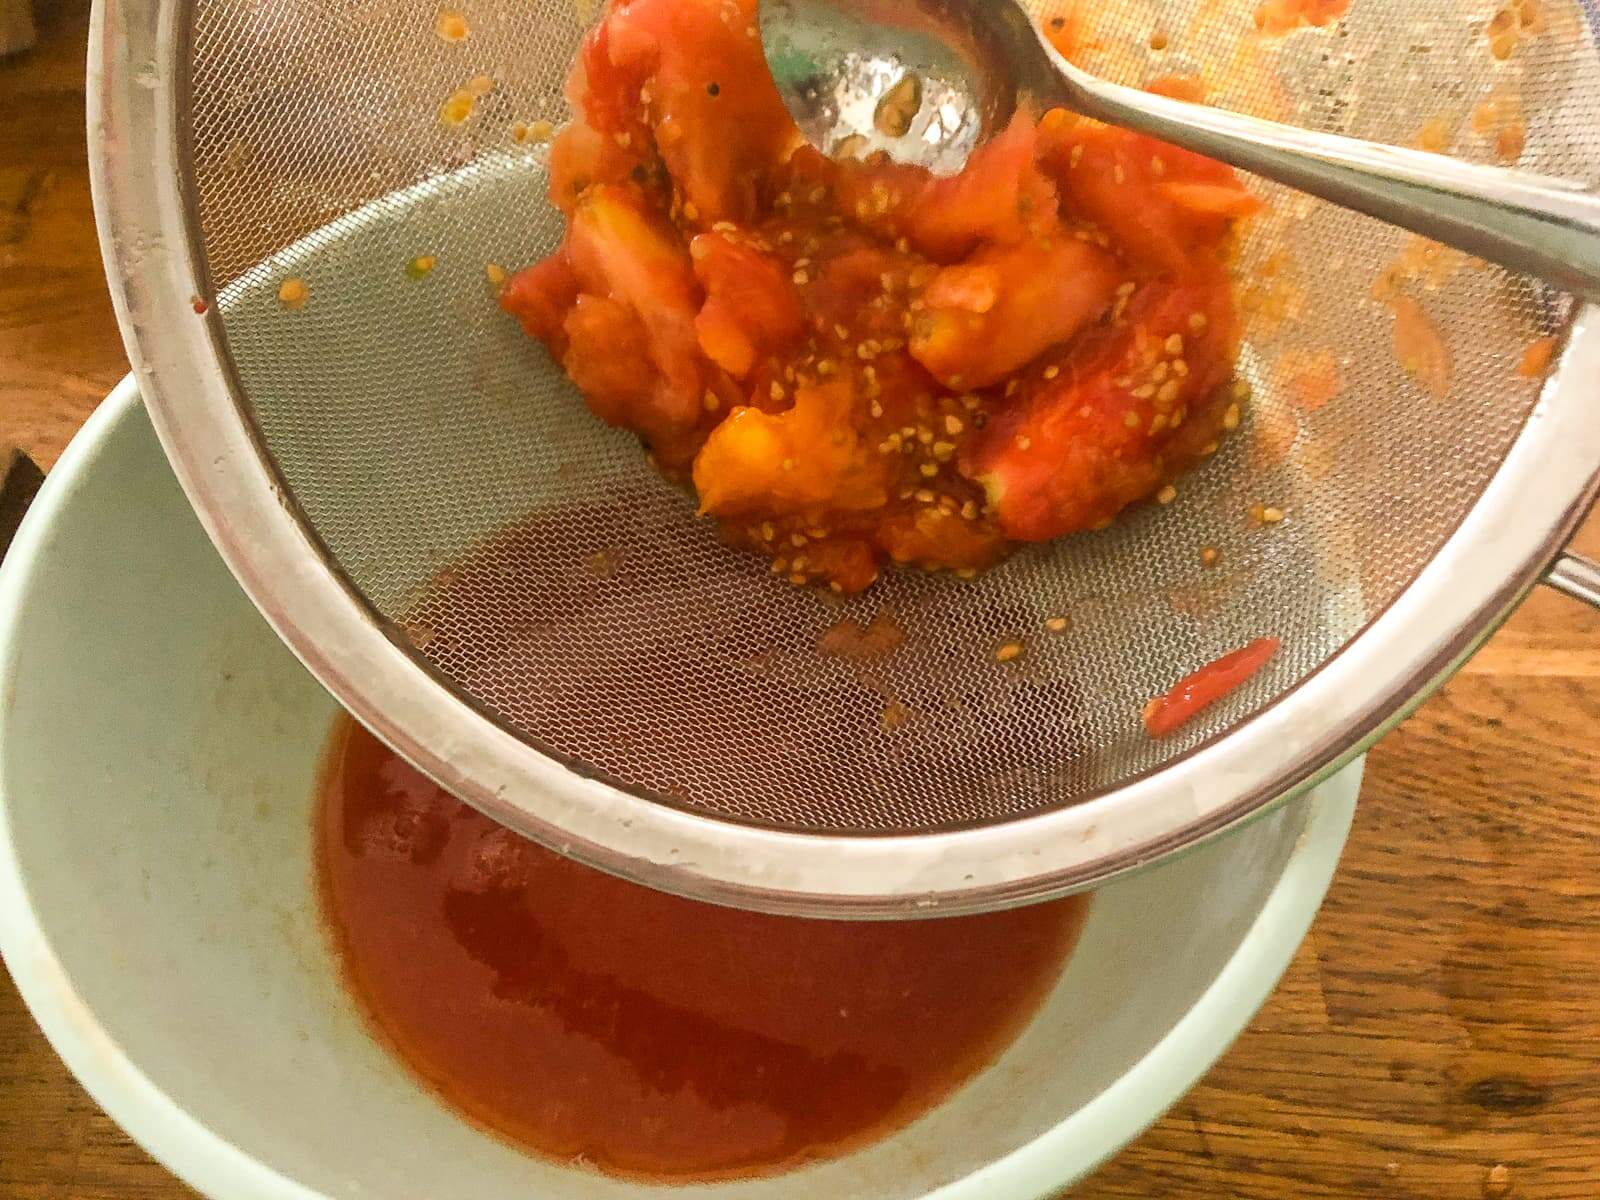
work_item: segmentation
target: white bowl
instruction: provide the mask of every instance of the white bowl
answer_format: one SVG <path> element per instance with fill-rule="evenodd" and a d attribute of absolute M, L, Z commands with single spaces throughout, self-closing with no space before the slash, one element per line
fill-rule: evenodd
<path fill-rule="evenodd" d="M 1086 1174 L 1170 1106 L 1218 1057 L 1276 985 L 1323 897 L 1352 819 L 1360 763 L 1304 797 L 1168 863 L 1113 883 L 1096 896 L 1080 947 L 1036 1019 L 996 1064 L 908 1129 L 841 1159 L 768 1179 L 670 1188 L 623 1182 L 525 1155 L 444 1109 L 370 1035 L 344 993 L 325 944 L 311 885 L 312 783 L 335 706 L 268 630 L 220 563 L 174 482 L 132 387 L 125 382 L 85 427 L 47 480 L 0 573 L 0 951 L 40 1026 L 90 1093 L 143 1146 L 199 1191 L 218 1198 L 436 1200 L 509 1196 L 573 1200 L 629 1200 L 657 1195 L 745 1200 L 1041 1197 Z"/>

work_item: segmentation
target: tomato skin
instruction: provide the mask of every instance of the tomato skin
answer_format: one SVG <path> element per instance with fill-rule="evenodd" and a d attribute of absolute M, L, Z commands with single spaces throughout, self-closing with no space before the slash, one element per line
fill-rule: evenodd
<path fill-rule="evenodd" d="M 1166 693 L 1149 701 L 1141 714 L 1146 731 L 1155 739 L 1170 736 L 1202 710 L 1229 694 L 1253 677 L 1274 657 L 1281 645 L 1280 639 L 1263 636 L 1252 641 L 1245 646 L 1221 657 L 1180 680 Z"/>

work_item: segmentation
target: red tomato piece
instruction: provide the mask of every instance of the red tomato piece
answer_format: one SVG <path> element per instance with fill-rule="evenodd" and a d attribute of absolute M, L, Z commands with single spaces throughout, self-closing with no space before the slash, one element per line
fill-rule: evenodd
<path fill-rule="evenodd" d="M 638 410 L 650 403 L 658 378 L 649 357 L 649 339 L 645 327 L 633 309 L 618 301 L 586 294 L 578 297 L 563 326 L 569 345 L 563 359 L 563 366 L 596 415 L 611 425 L 627 426 Z"/>
<path fill-rule="evenodd" d="M 755 39 L 755 0 L 633 0 L 613 9 L 609 19 L 614 59 L 625 44 L 629 64 L 646 63 L 651 70 L 648 100 L 641 101 L 636 91 L 633 104 L 647 104 L 657 147 L 684 201 L 683 215 L 689 223 L 751 220 L 767 176 L 800 138 L 774 86 Z"/>
<path fill-rule="evenodd" d="M 694 320 L 700 305 L 700 290 L 693 273 L 689 252 L 670 228 L 649 213 L 635 190 L 608 185 L 588 189 L 571 218 L 568 245 L 573 270 L 584 292 L 617 300 L 635 311 L 648 334 L 650 358 L 662 377 L 648 407 L 636 416 L 641 429 L 657 433 L 694 425 L 698 421 L 707 380 L 700 363 Z"/>
<path fill-rule="evenodd" d="M 1011 405 L 990 419 L 967 464 L 968 474 L 984 486 L 993 518 L 1010 538 L 1038 542 L 1104 524 L 1130 503 L 1153 494 L 1201 446 L 1217 436 L 1218 407 L 1212 395 L 1230 374 L 1236 339 L 1234 312 L 1225 276 L 1215 268 L 1211 279 L 1147 284 L 1128 305 L 1126 324 L 1096 332 L 1053 380 L 1036 374 Z"/>
<path fill-rule="evenodd" d="M 1257 674 L 1277 652 L 1281 644 L 1278 638 L 1262 637 L 1210 663 L 1182 679 L 1163 695 L 1148 702 L 1142 713 L 1142 720 L 1149 734 L 1157 738 L 1169 736 L 1202 710 L 1232 692 Z"/>
<path fill-rule="evenodd" d="M 1007 129 L 976 150 L 958 175 L 938 178 L 918 169 L 887 163 L 840 163 L 837 180 L 839 208 L 865 226 L 889 237 L 904 237 L 919 252 L 939 262 L 955 262 L 983 242 L 1013 243 L 1052 227 L 1057 207 L 1056 188 L 1035 164 L 1036 124 L 1030 115 L 1019 110 Z"/>
<path fill-rule="evenodd" d="M 623 182 L 637 177 L 650 162 L 649 128 L 641 116 L 638 96 L 653 63 L 645 57 L 619 63 L 612 33 L 612 21 L 602 21 L 585 40 L 564 89 L 575 116 L 572 122 L 552 143 L 549 161 L 549 188 L 552 201 L 569 215 L 583 191 L 592 185 Z"/>
<path fill-rule="evenodd" d="M 544 342 L 554 358 L 560 360 L 566 352 L 566 336 L 562 326 L 578 295 L 578 280 L 573 272 L 565 243 L 547 258 L 518 272 L 508 280 L 499 295 L 499 303 L 504 310 L 515 316 L 528 334 Z"/>
<path fill-rule="evenodd" d="M 768 255 L 719 233 L 707 233 L 696 236 L 690 246 L 694 272 L 706 291 L 707 298 L 695 322 L 700 346 L 707 356 L 734 377 L 741 379 L 748 375 L 758 355 L 789 346 L 803 334 L 801 306 L 789 273 Z"/>
<path fill-rule="evenodd" d="M 1209 259 L 1214 263 L 1232 218 L 1256 212 L 1260 205 L 1228 166 L 1145 136 L 1088 121 L 1047 121 L 1041 147 L 1041 160 L 1060 186 L 1062 210 L 1092 223 L 1109 235 L 1135 264 L 1155 273 L 1187 274 Z"/>
<path fill-rule="evenodd" d="M 647 160 L 642 154 L 620 148 L 613 135 L 597 131 L 581 117 L 575 119 L 551 144 L 549 160 L 549 193 L 553 203 L 570 216 L 583 192 L 590 187 L 599 184 L 621 184 L 646 173 Z"/>

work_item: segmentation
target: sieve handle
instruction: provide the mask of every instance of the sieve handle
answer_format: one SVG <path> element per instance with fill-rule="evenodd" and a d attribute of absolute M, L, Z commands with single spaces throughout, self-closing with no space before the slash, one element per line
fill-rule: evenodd
<path fill-rule="evenodd" d="M 1549 568 L 1543 578 L 1543 582 L 1567 595 L 1600 609 L 1600 562 L 1572 551 L 1564 551 Z"/>
<path fill-rule="evenodd" d="M 1600 199 L 1575 182 L 1457 160 L 1447 156 L 1292 127 L 1102 81 L 1051 54 L 1067 92 L 1066 103 L 1088 116 L 1131 128 L 1399 226 L 1519 272 L 1535 275 L 1586 299 L 1600 300 Z"/>

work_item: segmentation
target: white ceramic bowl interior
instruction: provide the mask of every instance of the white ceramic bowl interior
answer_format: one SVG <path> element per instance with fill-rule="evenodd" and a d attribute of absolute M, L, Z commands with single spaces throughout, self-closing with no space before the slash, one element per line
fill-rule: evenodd
<path fill-rule="evenodd" d="M 1037 1197 L 1052 1194 L 1118 1149 L 1181 1095 L 1230 1043 L 1276 984 L 1320 903 L 1350 825 L 1360 763 L 1312 793 L 1178 859 L 1114 883 L 1097 896 L 1079 949 L 1038 1017 L 999 1061 L 951 1099 L 897 1135 L 842 1159 L 765 1180 L 669 1188 L 622 1182 L 524 1155 L 442 1108 L 370 1035 L 344 993 L 325 945 L 312 890 L 311 809 L 315 771 L 335 706 L 262 622 L 222 565 L 178 490 L 131 386 L 125 383 L 95 416 L 49 477 L 0 574 L 0 951 L 41 1027 L 96 1100 L 156 1157 L 205 1194 L 237 1200 L 298 1198 L 628 1200 L 660 1194 L 686 1200 L 753 1200 Z"/>

